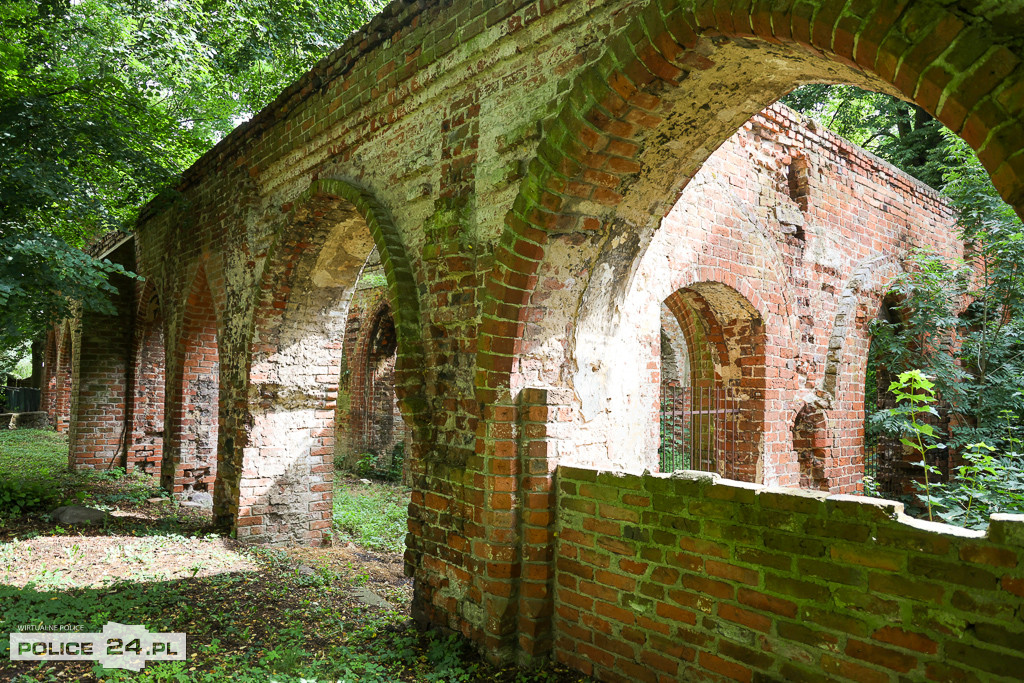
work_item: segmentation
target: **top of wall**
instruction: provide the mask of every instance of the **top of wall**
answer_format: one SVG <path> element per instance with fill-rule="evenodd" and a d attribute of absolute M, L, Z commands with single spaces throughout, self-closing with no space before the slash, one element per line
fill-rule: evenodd
<path fill-rule="evenodd" d="M 879 179 L 941 206 L 948 207 L 948 203 L 940 192 L 871 152 L 834 133 L 813 119 L 790 108 L 780 102 L 776 102 L 752 118 L 744 127 L 749 128 L 754 124 L 774 123 L 778 128 L 773 131 L 781 143 L 791 142 L 786 139 L 795 136 L 804 138 L 808 146 L 833 157 L 836 162 L 857 168 L 865 175 Z M 878 178 L 881 173 L 886 178 Z"/>
<path fill-rule="evenodd" d="M 356 110 L 385 95 L 376 93 L 376 88 L 384 84 L 390 89 L 393 83 L 405 81 L 428 64 L 438 61 L 461 43 L 499 22 L 527 2 L 521 0 L 491 9 L 469 4 L 455 13 L 455 0 L 394 0 L 364 26 L 351 34 L 344 43 L 318 62 L 254 116 L 237 127 L 205 153 L 185 171 L 176 189 L 181 192 L 201 183 L 205 176 L 216 169 L 246 163 L 244 150 L 298 110 L 303 103 L 312 97 L 325 94 L 332 83 L 343 79 L 337 89 L 346 92 L 346 105 L 353 98 Z M 776 102 L 761 114 L 791 129 L 796 126 L 809 138 L 851 160 L 863 157 L 870 161 L 862 165 L 874 172 L 880 169 L 897 183 L 918 195 L 930 197 L 941 202 L 934 190 L 867 151 L 832 133 L 812 120 Z M 379 68 L 371 56 L 381 47 L 395 46 L 415 31 L 422 35 L 415 42 L 416 49 L 402 60 L 393 60 Z M 161 202 L 154 199 L 141 209 L 138 222 L 160 212 Z M 435 26 L 426 26 L 428 9 L 433 18 L 441 18 L 447 9 L 453 15 Z M 323 107 L 332 110 L 339 102 L 324 100 Z M 421 39 L 432 34 L 432 40 Z M 351 89 L 357 95 L 349 98 Z"/>

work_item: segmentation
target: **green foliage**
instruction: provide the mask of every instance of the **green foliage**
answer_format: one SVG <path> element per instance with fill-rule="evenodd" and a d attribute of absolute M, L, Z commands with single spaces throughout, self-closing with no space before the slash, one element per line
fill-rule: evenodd
<path fill-rule="evenodd" d="M 986 529 L 990 514 L 1003 512 L 1024 513 L 1024 470 L 1021 460 L 1023 454 L 1016 449 L 1020 439 L 1013 438 L 1006 440 L 1016 447 L 1008 452 L 1000 453 L 983 442 L 971 444 L 963 455 L 964 464 L 957 468 L 956 478 L 945 484 L 936 484 L 926 494 L 927 503 L 938 510 L 938 515 L 944 522 L 970 528 Z"/>
<path fill-rule="evenodd" d="M 110 313 L 110 278 L 125 271 L 115 264 L 86 256 L 78 249 L 91 238 L 111 228 L 129 226 L 141 205 L 169 184 L 203 152 L 234 127 L 270 102 L 275 95 L 383 6 L 381 0 L 234 0 L 172 0 L 155 4 L 140 0 L 13 0 L 0 4 L 0 169 L 0 338 L 0 350 L 36 335 L 51 322 L 67 315 L 76 301 L 87 310 Z"/>
<path fill-rule="evenodd" d="M 0 430 L 0 518 L 13 517 L 55 506 L 60 500 L 67 477 L 67 437 L 49 430 L 20 429 L 16 430 Z"/>
<path fill-rule="evenodd" d="M 365 273 L 360 279 L 358 284 L 361 289 L 366 289 L 386 287 L 387 285 L 387 280 L 385 275 L 381 273 Z"/>
<path fill-rule="evenodd" d="M 352 488 L 347 484 L 343 483 L 335 488 L 333 518 L 337 537 L 344 541 L 351 540 L 363 546 L 374 550 L 396 552 L 404 552 L 410 494 L 407 488 L 392 485 L 373 483 Z"/>
<path fill-rule="evenodd" d="M 937 468 L 927 462 L 929 451 L 946 447 L 938 441 L 935 429 L 930 423 L 919 420 L 922 415 L 937 415 L 934 406 L 935 400 L 935 385 L 919 370 L 912 370 L 901 373 L 890 385 L 888 389 L 894 396 L 898 406 L 887 411 L 902 424 L 902 435 L 899 442 L 922 458 L 918 465 L 924 469 L 924 491 L 929 521 L 934 520 L 930 491 L 931 479 L 938 474 Z"/>
<path fill-rule="evenodd" d="M 24 482 L 13 480 L 0 480 L 0 518 L 19 516 L 29 512 L 38 511 L 52 507 L 56 499 L 54 491 L 43 482 Z"/>
<path fill-rule="evenodd" d="M 0 430 L 0 518 L 21 516 L 26 513 L 47 510 L 62 504 L 86 504 L 94 506 L 115 506 L 121 503 L 142 504 L 149 498 L 163 495 L 156 480 L 140 472 L 126 473 L 123 468 L 71 472 L 67 470 L 68 455 L 67 436 L 50 430 L 21 429 L 17 430 Z M 91 487 L 96 482 L 107 486 Z M 87 492 L 86 487 L 96 489 Z"/>
<path fill-rule="evenodd" d="M 966 254 L 961 261 L 946 261 L 925 250 L 911 254 L 906 272 L 892 283 L 889 295 L 894 315 L 872 323 L 873 340 L 869 357 L 866 434 L 869 446 L 891 436 L 901 437 L 903 445 L 922 456 L 923 463 L 933 446 L 943 441 L 962 463 L 954 467 L 948 482 L 936 481 L 937 470 L 925 463 L 926 482 L 918 497 L 927 505 L 929 517 L 970 527 L 983 527 L 990 512 L 1019 509 L 1024 466 L 1016 440 L 1024 404 L 1024 224 L 999 197 L 988 176 L 969 147 L 948 130 L 942 133 L 943 192 L 955 207 Z M 938 418 L 918 424 L 934 433 L 915 430 L 910 413 L 923 406 L 895 381 L 888 396 L 871 395 L 878 377 L 905 376 L 916 368 L 933 386 L 918 385 L 914 391 L 935 397 L 949 415 L 948 430 Z M 903 402 L 898 409 L 876 408 L 893 399 Z M 927 409 L 935 414 L 931 400 Z"/>
<path fill-rule="evenodd" d="M 404 466 L 404 443 L 398 441 L 395 445 L 389 458 L 385 460 L 377 454 L 370 452 L 361 453 L 356 462 L 356 473 L 361 477 L 369 477 L 390 482 L 396 482 L 401 480 Z"/>

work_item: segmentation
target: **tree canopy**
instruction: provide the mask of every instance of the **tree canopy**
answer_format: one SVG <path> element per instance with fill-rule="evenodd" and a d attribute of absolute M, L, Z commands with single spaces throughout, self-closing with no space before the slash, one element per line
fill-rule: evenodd
<path fill-rule="evenodd" d="M 173 0 L 154 4 L 145 0 L 9 0 L 0 5 L 0 211 L 0 354 L 34 337 L 50 323 L 68 314 L 74 301 L 88 310 L 111 312 L 107 277 L 121 267 L 87 256 L 80 248 L 99 233 L 130 225 L 139 208 L 235 126 L 269 103 L 275 95 L 380 9 L 384 0 Z"/>

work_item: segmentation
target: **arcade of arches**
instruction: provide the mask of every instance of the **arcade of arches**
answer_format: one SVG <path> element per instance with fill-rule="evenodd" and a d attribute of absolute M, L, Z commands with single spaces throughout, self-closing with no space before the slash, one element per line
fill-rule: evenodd
<path fill-rule="evenodd" d="M 603 680 L 991 680 L 1016 677 L 1024 664 L 1024 518 L 997 515 L 984 534 L 911 520 L 896 503 L 855 496 L 862 475 L 864 375 L 869 323 L 909 249 L 926 245 L 954 257 L 951 212 L 931 190 L 772 102 L 800 83 L 847 82 L 914 100 L 971 144 L 1007 201 L 1024 209 L 1024 23 L 1017 3 L 807 1 L 793 2 L 399 0 L 186 172 L 175 197 L 146 206 L 132 236 L 112 235 L 93 248 L 146 277 L 118 282 L 117 320 L 84 315 L 53 330 L 48 358 L 48 406 L 57 425 L 70 431 L 73 467 L 142 467 L 183 497 L 210 503 L 217 520 L 252 542 L 322 544 L 329 536 L 334 463 L 361 449 L 393 450 L 401 430 L 412 493 L 405 565 L 415 580 L 414 618 L 459 632 L 493 659 L 528 663 L 553 657 Z M 372 405 L 382 421 L 368 426 L 364 411 Z"/>

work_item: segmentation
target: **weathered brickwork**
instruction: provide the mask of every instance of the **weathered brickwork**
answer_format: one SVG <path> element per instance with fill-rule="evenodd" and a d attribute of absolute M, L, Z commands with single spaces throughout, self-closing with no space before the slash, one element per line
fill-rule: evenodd
<path fill-rule="evenodd" d="M 133 283 L 125 276 L 113 275 L 110 282 L 118 292 L 112 297 L 117 315 L 86 314 L 76 319 L 70 366 L 70 372 L 73 378 L 69 404 L 69 463 L 74 468 L 107 469 L 121 465 L 118 458 L 124 454 L 127 411 L 128 361 L 131 344 L 131 326 L 120 323 L 131 319 L 131 310 Z M 123 245 L 108 257 L 117 264 L 130 265 L 132 257 L 131 245 Z"/>
<path fill-rule="evenodd" d="M 604 681 L 734 680 L 953 681 L 1018 679 L 1023 661 L 1024 624 L 1019 617 L 1024 601 L 1024 517 L 995 515 L 987 534 L 912 519 L 902 514 L 902 504 L 861 497 L 779 489 L 714 478 L 710 473 L 686 472 L 676 475 L 631 475 L 559 466 L 554 638 L 555 657 Z"/>
<path fill-rule="evenodd" d="M 165 379 L 164 372 L 166 364 L 163 322 L 152 285 L 147 285 L 142 293 L 135 311 L 132 362 L 130 367 L 131 405 L 130 423 L 132 428 L 125 468 L 129 471 L 140 471 L 158 478 L 161 473 L 163 451 L 165 396 Z"/>
<path fill-rule="evenodd" d="M 1024 209 L 1024 85 L 1018 9 L 1000 3 L 736 2 L 661 0 L 532 1 L 420 0 L 395 3 L 249 122 L 227 137 L 186 173 L 178 191 L 148 206 L 135 233 L 135 267 L 154 287 L 164 331 L 166 398 L 162 463 L 175 477 L 184 459 L 185 379 L 198 361 L 189 339 L 217 340 L 217 410 L 191 417 L 216 429 L 213 494 L 216 518 L 252 541 L 322 543 L 328 530 L 345 309 L 365 257 L 376 245 L 386 274 L 397 345 L 395 386 L 410 439 L 412 494 L 406 562 L 416 581 L 414 613 L 418 620 L 465 633 L 493 658 L 531 660 L 551 653 L 554 574 L 548 562 L 560 509 L 552 502 L 554 471 L 563 457 L 599 458 L 596 448 L 579 451 L 586 414 L 580 391 L 600 399 L 600 386 L 578 380 L 611 329 L 662 222 L 709 157 L 753 116 L 801 82 L 848 82 L 912 98 L 974 146 L 1004 198 Z M 851 148 L 837 144 L 828 166 L 805 154 L 783 164 L 772 152 L 777 200 L 806 220 L 765 222 L 782 275 L 771 284 L 707 261 L 677 286 L 697 306 L 715 282 L 744 310 L 751 354 L 763 345 L 764 372 L 739 365 L 738 381 L 765 393 L 760 444 L 736 465 L 737 474 L 762 482 L 856 487 L 856 428 L 863 381 L 860 299 L 842 293 L 877 292 L 911 240 L 864 244 L 859 214 L 836 228 L 818 219 L 818 213 L 842 211 L 842 198 L 821 192 L 836 176 L 879 172 Z M 895 183 L 900 200 L 862 196 L 913 235 L 923 200 L 896 177 L 879 178 L 879 185 Z M 873 645 L 870 633 L 850 632 L 839 656 L 830 651 L 813 663 L 828 675 L 878 663 L 845 652 Z M 115 420 L 73 424 L 74 441 L 98 446 L 118 439 L 124 426 Z M 992 603 L 966 589 L 970 602 L 945 592 L 942 598 L 980 623 L 993 623 Z M 816 297 L 777 313 L 777 288 L 790 275 Z M 979 663 L 970 638 L 958 646 L 924 632 L 946 651 L 952 670 Z M 826 240 L 851 253 L 832 273 L 806 252 Z M 190 312 L 196 281 L 207 282 L 214 318 Z M 739 659 L 722 652 L 695 658 L 704 678 Z M 761 648 L 784 653 L 791 639 L 772 626 L 758 636 Z M 89 332 L 76 326 L 70 347 L 75 360 L 91 354 Z M 626 467 L 652 456 L 646 448 L 607 449 Z M 970 552 L 950 555 L 938 571 L 974 571 Z M 653 675 L 625 665 L 601 676 L 649 679 Z M 85 407 L 89 390 L 76 373 L 71 403 Z M 799 511 L 777 511 L 777 527 L 797 529 Z M 908 557 L 895 574 L 908 583 L 921 563 Z M 929 671 L 930 654 L 918 653 L 909 671 Z M 837 358 L 817 366 L 796 367 L 816 353 Z M 896 676 L 911 652 L 897 649 L 902 657 L 886 660 Z M 828 447 L 817 476 L 813 443 Z M 637 445 L 652 434 L 646 419 L 635 431 Z M 737 319 L 715 314 L 723 337 Z M 653 338 L 647 379 L 659 371 Z M 819 397 L 831 378 L 836 388 L 831 404 Z M 846 594 L 830 583 L 821 590 L 841 600 Z M 807 405 L 815 416 L 796 420 Z"/>
<path fill-rule="evenodd" d="M 352 470 L 364 454 L 373 454 L 378 467 L 385 468 L 390 464 L 398 444 L 404 444 L 405 429 L 395 392 L 395 366 L 397 359 L 397 339 L 382 265 L 374 251 L 364 266 L 349 306 L 344 333 L 344 342 L 337 414 L 338 434 L 335 464 Z"/>
<path fill-rule="evenodd" d="M 686 349 L 689 380 L 694 390 L 718 386 L 734 390 L 741 409 L 729 429 L 715 429 L 711 416 L 695 417 L 690 431 L 696 441 L 721 441 L 729 430 L 730 455 L 711 468 L 729 478 L 798 487 L 808 467 L 820 470 L 811 486 L 844 493 L 856 490 L 862 477 L 864 372 L 870 338 L 869 323 L 876 318 L 888 285 L 912 250 L 925 248 L 951 259 L 961 255 L 950 210 L 933 190 L 777 104 L 752 118 L 705 162 L 647 244 L 624 253 L 634 270 L 616 298 L 606 277 L 596 277 L 584 295 L 584 309 L 577 321 L 572 375 L 534 376 L 529 382 L 570 382 L 579 397 L 573 434 L 560 444 L 559 462 L 639 471 L 658 468 L 660 363 L 662 334 Z M 798 414 L 802 432 L 811 421 L 818 426 L 816 455 L 807 461 L 808 447 L 794 444 Z M 552 355 L 548 354 L 526 360 L 541 368 Z M 793 185 L 795 160 L 800 160 L 798 190 Z M 679 332 L 667 331 L 666 317 L 673 319 Z"/>

